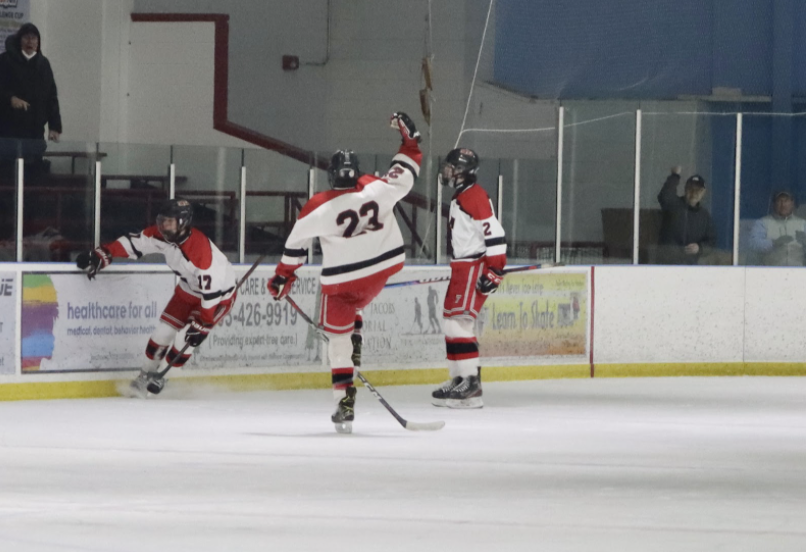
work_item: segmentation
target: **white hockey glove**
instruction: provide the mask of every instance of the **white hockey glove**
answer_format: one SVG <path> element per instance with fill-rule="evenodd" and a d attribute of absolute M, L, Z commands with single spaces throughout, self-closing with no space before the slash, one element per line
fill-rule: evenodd
<path fill-rule="evenodd" d="M 411 142 L 419 143 L 421 140 L 421 136 L 420 132 L 416 130 L 416 127 L 413 121 L 406 113 L 400 112 L 396 112 L 391 116 L 390 126 L 395 129 L 399 130 L 404 144 Z"/>

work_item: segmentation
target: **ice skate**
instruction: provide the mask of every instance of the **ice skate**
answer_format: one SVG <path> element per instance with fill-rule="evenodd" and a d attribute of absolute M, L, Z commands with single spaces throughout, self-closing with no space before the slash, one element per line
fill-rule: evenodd
<path fill-rule="evenodd" d="M 462 383 L 463 378 L 461 376 L 457 376 L 445 382 L 437 389 L 432 392 L 432 404 L 441 407 L 447 406 L 447 400 L 452 390 Z"/>
<path fill-rule="evenodd" d="M 148 395 L 148 372 L 141 371 L 135 379 L 130 382 L 127 395 L 130 398 L 138 398 L 145 399 Z"/>
<path fill-rule="evenodd" d="M 150 373 L 141 371 L 135 379 L 130 383 L 128 396 L 131 398 L 139 398 L 143 399 L 147 398 L 149 394 L 159 394 L 165 386 L 165 379 L 160 377 L 155 373 Z"/>
<path fill-rule="evenodd" d="M 338 402 L 336 410 L 332 415 L 331 419 L 335 426 L 336 431 L 339 433 L 348 434 L 352 432 L 352 423 L 354 420 L 354 409 L 356 394 L 356 389 L 354 386 L 346 387 L 346 395 Z"/>
<path fill-rule="evenodd" d="M 446 406 L 450 408 L 459 409 L 465 409 L 482 408 L 483 406 L 481 381 L 479 376 L 469 376 L 462 379 L 460 383 L 451 390 L 446 401 Z"/>

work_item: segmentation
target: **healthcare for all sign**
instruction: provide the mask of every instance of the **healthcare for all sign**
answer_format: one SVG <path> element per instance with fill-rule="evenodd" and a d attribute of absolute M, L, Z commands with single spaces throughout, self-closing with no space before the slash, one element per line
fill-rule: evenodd
<path fill-rule="evenodd" d="M 124 273 L 102 273 L 91 283 L 83 274 L 36 274 L 23 274 L 22 282 L 21 343 L 21 364 L 23 373 L 42 372 L 130 370 L 141 367 L 148 338 L 156 327 L 163 309 L 173 293 L 175 279 L 172 274 Z"/>

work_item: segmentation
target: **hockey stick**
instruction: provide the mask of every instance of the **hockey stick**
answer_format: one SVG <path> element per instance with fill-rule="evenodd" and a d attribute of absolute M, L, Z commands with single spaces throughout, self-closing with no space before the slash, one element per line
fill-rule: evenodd
<path fill-rule="evenodd" d="M 386 288 L 401 287 L 414 285 L 436 283 L 441 282 L 450 281 L 450 276 L 430 278 L 401 282 L 389 283 L 384 286 Z M 504 274 L 549 268 L 566 266 L 564 263 L 545 263 L 504 269 Z"/>
<path fill-rule="evenodd" d="M 174 358 L 166 367 L 166 368 L 156 374 L 157 379 L 162 379 L 181 357 L 190 346 L 190 344 L 186 343 Z M 258 257 L 258 258 L 242 278 L 237 282 L 235 287 L 236 293 L 242 285 L 265 258 L 265 254 Z M 154 392 L 149 389 L 150 392 Z"/>
<path fill-rule="evenodd" d="M 361 381 L 375 397 L 404 428 L 413 431 L 434 431 L 442 429 L 445 425 L 445 421 L 428 422 L 422 423 L 409 421 L 405 419 L 397 413 L 364 376 L 357 368 L 354 368 L 355 373 Z M 298 313 L 316 332 L 324 341 L 329 342 L 329 338 L 322 327 L 314 322 L 297 304 L 290 296 L 286 295 L 285 299 Z"/>

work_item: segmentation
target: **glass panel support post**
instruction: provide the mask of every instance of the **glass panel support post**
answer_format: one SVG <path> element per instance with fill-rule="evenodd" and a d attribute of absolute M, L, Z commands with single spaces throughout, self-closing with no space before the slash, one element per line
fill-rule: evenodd
<path fill-rule="evenodd" d="M 734 183 L 734 209 L 733 232 L 733 239 L 732 262 L 733 266 L 738 266 L 739 260 L 739 241 L 740 219 L 741 181 L 741 165 L 742 143 L 743 113 L 737 113 L 736 118 L 735 160 Z"/>
<path fill-rule="evenodd" d="M 557 173 L 556 196 L 555 237 L 555 262 L 559 263 L 561 260 L 561 240 L 562 218 L 562 199 L 563 165 L 564 120 L 564 107 L 559 105 L 558 112 L 558 125 L 557 148 Z"/>
<path fill-rule="evenodd" d="M 239 263 L 245 263 L 245 247 L 246 225 L 246 188 L 247 184 L 246 177 L 246 168 L 242 159 L 242 163 L 240 173 L 240 197 L 239 228 Z"/>
<path fill-rule="evenodd" d="M 312 198 L 315 193 L 316 185 L 316 173 L 314 167 L 310 167 L 308 174 L 308 199 Z M 313 263 L 313 240 L 308 250 L 308 259 L 307 261 L 309 265 Z"/>
<path fill-rule="evenodd" d="M 93 243 L 96 248 L 100 246 L 101 224 L 101 199 L 102 177 L 102 165 L 101 161 L 96 161 L 95 166 L 94 213 L 94 232 Z"/>
<path fill-rule="evenodd" d="M 642 110 L 637 108 L 636 113 L 635 142 L 634 179 L 634 199 L 633 226 L 632 263 L 635 265 L 639 264 L 640 214 L 641 208 L 640 198 L 641 184 L 640 180 L 641 162 L 642 119 Z"/>
<path fill-rule="evenodd" d="M 17 198 L 16 237 L 16 258 L 17 262 L 23 262 L 23 233 L 24 211 L 24 162 L 22 158 L 16 159 L 16 176 Z"/>

